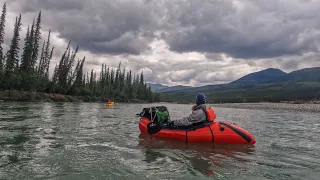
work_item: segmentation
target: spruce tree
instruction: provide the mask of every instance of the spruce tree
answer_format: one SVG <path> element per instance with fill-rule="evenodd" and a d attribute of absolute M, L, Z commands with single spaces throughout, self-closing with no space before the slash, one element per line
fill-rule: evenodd
<path fill-rule="evenodd" d="M 112 67 L 110 74 L 110 80 L 109 89 L 109 93 L 108 91 L 109 96 L 113 98 L 114 96 L 113 88 L 114 86 L 114 79 L 115 73 L 113 68 Z"/>
<path fill-rule="evenodd" d="M 54 48 L 53 46 L 50 50 L 50 40 L 51 30 L 49 30 L 49 31 L 46 44 L 44 51 L 44 55 L 42 56 L 44 56 L 43 69 L 43 75 L 47 80 L 49 77 L 49 68 L 53 53 Z"/>
<path fill-rule="evenodd" d="M 73 77 L 72 69 L 75 59 L 78 50 L 78 46 L 75 51 L 71 52 L 70 47 L 71 40 L 69 42 L 65 52 L 64 53 L 61 58 L 59 63 L 57 76 L 59 87 L 59 92 L 64 94 L 69 91 L 69 88 L 71 88 L 72 77 Z"/>
<path fill-rule="evenodd" d="M 107 96 L 111 95 L 109 93 L 110 91 L 109 90 L 111 86 L 110 75 L 110 69 L 108 66 L 107 70 L 105 65 L 106 76 L 105 80 L 106 78 L 106 86 L 105 90 L 106 92 L 106 96 Z"/>
<path fill-rule="evenodd" d="M 129 99 L 132 99 L 133 97 L 132 92 L 133 94 L 132 80 L 132 74 L 131 69 L 129 73 L 128 84 L 128 90 L 129 88 L 128 93 L 129 93 L 128 96 Z"/>
<path fill-rule="evenodd" d="M 13 37 L 11 41 L 10 47 L 7 53 L 6 70 L 8 72 L 12 72 L 16 69 L 18 68 L 19 64 L 18 54 L 20 49 L 19 46 L 20 37 L 19 39 L 19 33 L 21 29 L 21 14 L 17 17 L 15 22 L 14 29 Z"/>
<path fill-rule="evenodd" d="M 32 61 L 31 59 L 32 64 L 36 64 L 35 63 L 37 60 L 39 48 L 39 44 L 41 37 L 41 10 L 39 13 L 35 27 L 33 42 L 34 42 L 33 44 L 32 59 L 31 57 Z"/>
<path fill-rule="evenodd" d="M 93 88 L 94 82 L 94 72 L 92 68 L 90 76 L 90 84 L 89 82 L 90 85 L 89 86 L 92 93 L 94 86 Z"/>
<path fill-rule="evenodd" d="M 35 70 L 34 72 L 32 68 L 32 74 L 35 73 L 37 74 L 35 74 L 36 78 L 35 76 L 36 81 L 34 85 L 37 90 L 39 91 L 43 91 L 48 82 L 45 81 L 44 74 L 43 66 L 44 58 L 44 49 L 46 42 L 44 42 L 42 46 L 42 52 L 41 50 L 40 60 L 38 66 Z M 30 55 L 30 59 L 31 61 L 31 57 Z"/>
<path fill-rule="evenodd" d="M 51 60 L 53 56 L 54 47 L 52 47 L 50 52 L 49 59 L 47 62 L 46 67 L 45 75 L 49 80 L 49 69 Z"/>
<path fill-rule="evenodd" d="M 44 60 L 45 57 L 44 56 L 46 43 L 44 40 L 44 43 L 43 43 L 41 52 L 40 59 L 37 69 L 37 76 L 38 78 L 42 77 L 44 72 L 43 68 Z"/>
<path fill-rule="evenodd" d="M 122 97 L 124 95 L 125 89 L 125 71 L 126 73 L 125 68 L 123 68 L 122 72 L 121 70 L 120 83 L 120 90 Z"/>
<path fill-rule="evenodd" d="M 29 41 L 30 29 L 28 25 L 26 36 L 25 35 L 24 45 L 23 52 L 21 60 L 20 71 L 24 72 L 28 72 L 29 68 L 29 63 L 30 59 L 28 55 L 30 52 L 28 48 L 29 48 Z"/>
<path fill-rule="evenodd" d="M 143 85 L 144 83 L 144 79 L 143 70 L 140 75 L 140 84 Z"/>
<path fill-rule="evenodd" d="M 0 74 L 3 69 L 4 61 L 3 49 L 2 45 L 4 41 L 4 36 L 5 32 L 4 31 L 5 27 L 6 11 L 6 4 L 5 2 L 2 9 L 2 13 L 0 19 Z"/>
<path fill-rule="evenodd" d="M 29 54 L 30 56 L 32 52 L 32 48 L 30 52 L 30 50 L 29 46 L 30 30 L 29 25 L 27 31 L 24 41 L 24 45 L 23 52 L 21 59 L 21 64 L 19 68 L 20 71 L 18 75 L 19 75 L 21 79 L 20 88 L 22 88 L 22 90 L 26 90 L 28 91 L 32 87 L 32 83 L 36 82 L 32 78 L 33 73 L 30 69 L 30 61 Z"/>
<path fill-rule="evenodd" d="M 120 92 L 120 81 L 121 67 L 121 62 L 120 62 L 117 69 L 116 68 L 116 72 L 114 84 L 114 88 L 112 88 L 116 91 L 115 92 L 117 96 Z"/>
<path fill-rule="evenodd" d="M 83 68 L 85 60 L 85 56 L 80 63 L 77 73 L 76 79 L 75 83 L 76 87 L 81 87 L 82 85 L 82 81 L 83 81 L 82 79 L 84 74 L 83 73 Z"/>

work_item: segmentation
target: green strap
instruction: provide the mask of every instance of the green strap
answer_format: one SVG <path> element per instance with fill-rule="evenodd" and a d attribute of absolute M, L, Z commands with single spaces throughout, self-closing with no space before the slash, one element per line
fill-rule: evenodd
<path fill-rule="evenodd" d="M 157 116 L 158 122 L 160 123 L 159 111 L 156 107 L 155 110 L 156 108 L 156 112 L 155 112 Z"/>

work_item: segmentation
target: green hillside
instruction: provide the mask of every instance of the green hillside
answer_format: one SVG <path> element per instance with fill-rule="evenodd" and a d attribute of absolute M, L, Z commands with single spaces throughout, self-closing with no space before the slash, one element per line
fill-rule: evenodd
<path fill-rule="evenodd" d="M 312 68 L 307 68 L 295 71 L 292 72 L 273 81 L 274 82 L 302 82 L 313 81 L 320 82 L 320 67 L 316 67 Z"/>
<path fill-rule="evenodd" d="M 176 91 L 188 89 L 193 87 L 187 86 L 177 85 L 179 86 L 174 86 L 161 89 L 154 91 L 159 93 L 163 92 Z"/>
<path fill-rule="evenodd" d="M 233 85 L 228 87 L 227 85 L 220 85 L 214 86 L 204 91 L 197 91 L 195 87 L 194 92 L 178 92 L 180 91 L 161 93 L 161 99 L 165 101 L 173 102 L 186 103 L 194 103 L 196 93 L 203 92 L 207 95 L 208 103 L 225 103 L 248 102 L 261 102 L 265 101 L 272 102 L 288 101 L 303 100 L 309 100 L 320 99 L 320 82 L 309 81 L 311 82 L 284 83 L 277 83 L 261 84 L 249 86 L 238 86 Z"/>
<path fill-rule="evenodd" d="M 208 102 L 212 103 L 241 102 L 255 102 L 268 101 L 274 102 L 287 101 L 320 99 L 320 67 L 315 67 L 313 68 L 307 68 L 291 72 L 292 73 L 285 73 L 278 69 L 270 69 L 272 68 L 249 74 L 239 79 L 228 84 L 210 85 L 199 87 L 189 88 L 169 91 L 161 93 L 161 100 L 185 103 L 190 103 L 194 102 L 195 96 L 197 93 L 202 92 L 208 96 Z"/>

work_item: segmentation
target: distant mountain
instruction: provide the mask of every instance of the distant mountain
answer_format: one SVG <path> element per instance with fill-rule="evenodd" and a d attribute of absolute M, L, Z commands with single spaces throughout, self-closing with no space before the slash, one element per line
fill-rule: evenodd
<path fill-rule="evenodd" d="M 278 78 L 283 77 L 288 74 L 278 69 L 271 68 L 260 71 L 252 73 L 245 76 L 235 81 L 231 82 L 231 84 L 240 84 L 244 85 L 257 84 L 274 81 L 275 80 L 280 79 Z"/>
<path fill-rule="evenodd" d="M 202 92 L 225 91 L 234 90 L 247 89 L 253 86 L 260 84 L 284 83 L 305 82 L 311 82 L 316 81 L 320 82 L 320 67 L 316 67 L 314 68 L 308 68 L 294 71 L 290 73 L 286 73 L 278 69 L 271 68 L 267 69 L 257 72 L 251 73 L 236 80 L 228 84 L 208 85 L 199 87 L 195 87 L 171 89 L 169 88 L 163 89 L 158 92 L 167 92 L 194 93 Z"/>
<path fill-rule="evenodd" d="M 160 92 L 158 93 L 162 92 L 175 91 L 177 91 L 191 88 L 193 87 L 187 86 L 177 85 L 179 86 L 174 86 L 161 89 L 156 90 L 156 92 Z"/>
<path fill-rule="evenodd" d="M 157 84 L 148 83 L 146 84 L 150 86 L 152 91 L 155 92 L 161 89 L 164 89 L 170 87 L 168 86 L 167 86 L 160 84 L 157 83 Z"/>
<path fill-rule="evenodd" d="M 193 88 L 190 86 L 184 86 L 180 85 L 174 86 L 168 86 L 157 83 L 158 84 L 148 83 L 146 84 L 149 86 L 151 86 L 151 90 L 154 92 L 159 92 L 159 93 L 161 92 L 176 91 L 182 90 L 190 88 Z"/>
<path fill-rule="evenodd" d="M 308 68 L 286 73 L 278 69 L 272 69 L 272 68 L 249 74 L 239 79 L 228 84 L 208 85 L 200 87 L 176 88 L 167 88 L 160 90 L 161 94 L 167 94 L 163 97 L 168 101 L 187 102 L 193 102 L 195 94 L 201 92 L 205 93 L 207 96 L 209 101 L 214 102 L 248 102 L 271 101 L 281 101 L 301 99 L 307 100 L 316 99 L 320 99 L 320 67 L 316 67 L 312 68 Z"/>
<path fill-rule="evenodd" d="M 171 89 L 169 88 L 163 89 L 157 92 L 163 92 L 174 93 L 178 92 L 186 94 L 190 93 L 191 94 L 202 92 L 206 93 L 207 92 L 220 91 L 224 91 L 238 89 L 245 89 L 249 87 L 254 85 L 272 81 L 276 80 L 276 79 L 284 76 L 288 74 L 278 69 L 271 68 L 260 71 L 252 73 L 245 76 L 239 79 L 228 84 L 207 85 L 206 86 L 196 87 L 183 88 Z"/>
<path fill-rule="evenodd" d="M 207 97 L 207 103 L 230 103 L 253 102 L 265 102 L 263 101 L 272 102 L 288 101 L 307 100 L 320 100 L 320 82 L 311 81 L 311 82 L 280 83 L 274 83 L 272 84 L 266 83 L 254 85 L 249 85 L 245 86 L 239 85 L 221 85 L 213 86 L 215 90 L 207 91 L 200 91 L 205 93 Z M 194 103 L 194 99 L 196 92 L 188 92 L 173 91 L 169 92 L 161 93 L 161 100 L 168 102 Z"/>
<path fill-rule="evenodd" d="M 294 82 L 299 82 L 316 81 L 320 81 L 320 67 L 316 67 L 312 68 L 307 68 L 291 72 L 292 73 L 287 74 L 287 75 L 274 80 L 274 81 L 271 82 L 274 82 L 278 83 L 283 82 L 291 83 Z"/>

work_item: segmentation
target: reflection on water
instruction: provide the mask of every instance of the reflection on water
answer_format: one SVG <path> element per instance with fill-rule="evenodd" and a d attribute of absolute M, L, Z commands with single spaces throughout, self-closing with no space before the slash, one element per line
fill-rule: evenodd
<path fill-rule="evenodd" d="M 0 179 L 157 179 L 318 179 L 320 170 L 320 141 L 319 137 L 320 129 L 320 116 L 316 113 L 284 111 L 275 109 L 263 110 L 215 108 L 219 120 L 227 120 L 235 123 L 251 132 L 258 142 L 254 145 L 234 145 L 187 143 L 155 138 L 148 135 L 141 135 L 138 128 L 138 119 L 134 116 L 144 107 L 151 106 L 146 104 L 119 104 L 115 107 L 107 107 L 102 103 L 14 103 L 0 102 Z M 165 104 L 169 109 L 171 118 L 175 119 L 189 114 L 192 105 L 170 104 Z"/>
<path fill-rule="evenodd" d="M 190 173 L 194 175 L 194 171 L 198 171 L 204 174 L 209 176 L 220 175 L 218 169 L 221 165 L 221 161 L 227 158 L 230 158 L 235 161 L 242 164 L 248 163 L 251 161 L 243 157 L 246 155 L 252 155 L 255 151 L 254 146 L 250 145 L 229 145 L 225 144 L 195 143 L 187 143 L 178 141 L 170 140 L 160 140 L 149 135 L 139 134 L 139 146 L 145 148 L 145 154 L 146 158 L 145 161 L 149 163 L 155 162 L 159 159 L 166 157 L 166 155 L 156 150 L 177 150 L 187 152 L 183 157 L 190 162 Z"/>

